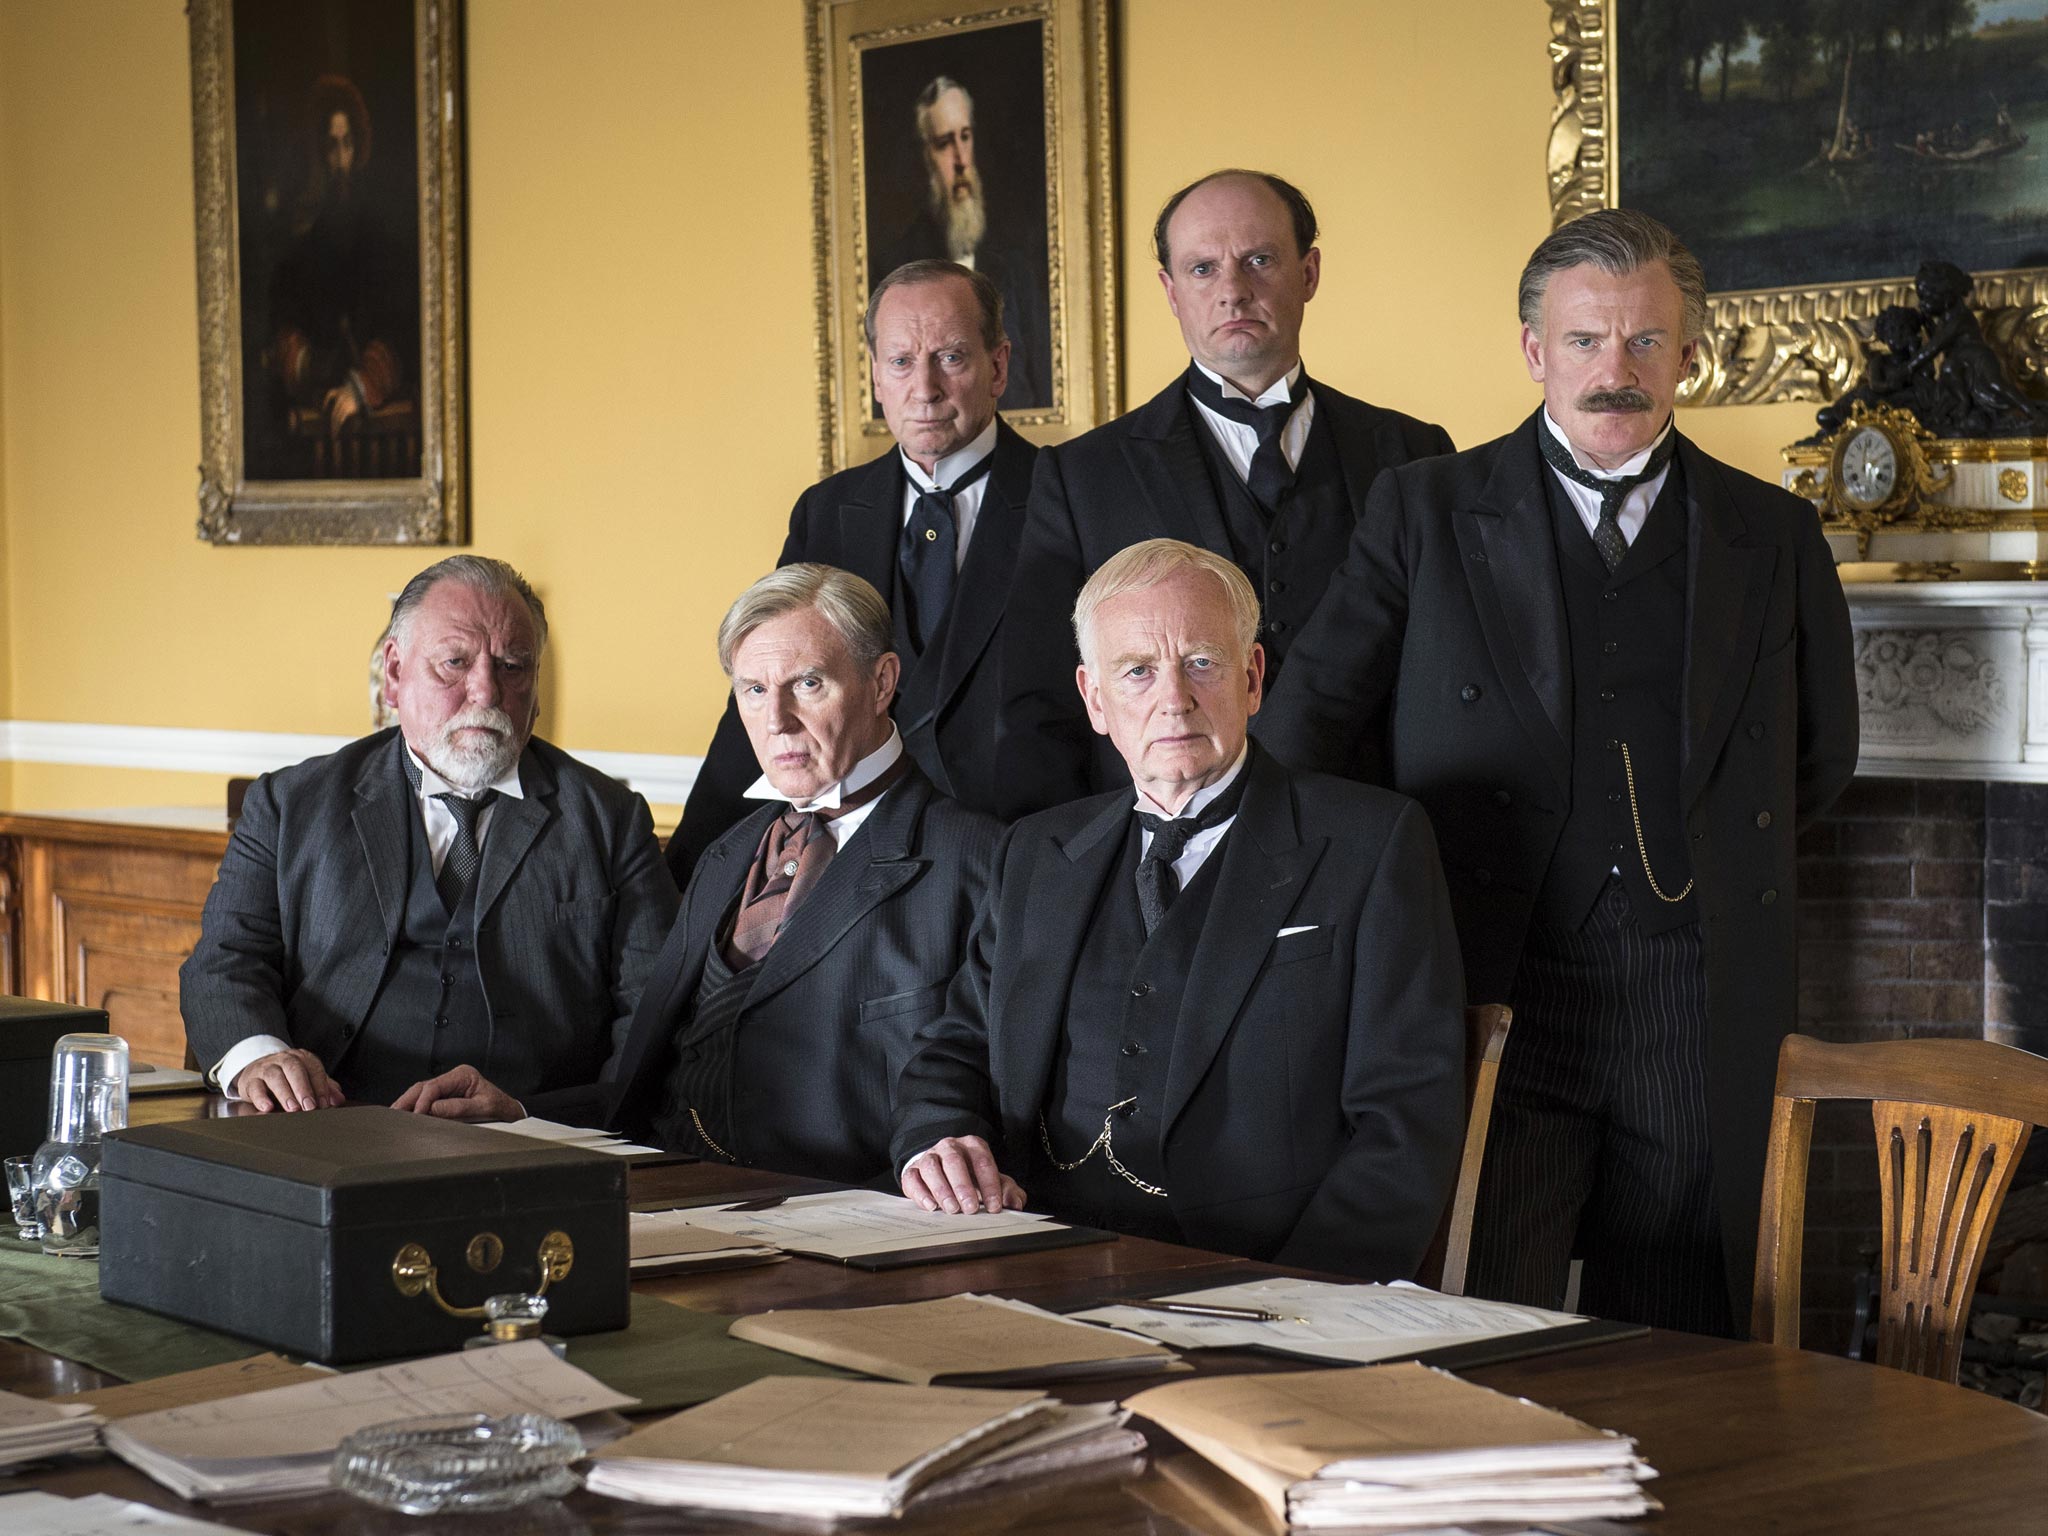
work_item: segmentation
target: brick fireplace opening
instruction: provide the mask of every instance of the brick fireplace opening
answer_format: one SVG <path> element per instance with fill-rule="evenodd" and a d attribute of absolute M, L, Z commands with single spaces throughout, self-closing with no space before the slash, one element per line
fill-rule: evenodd
<path fill-rule="evenodd" d="M 1829 814 L 1800 838 L 1799 1029 L 1829 1041 L 1982 1037 L 2048 1055 L 2048 785 L 1858 777 Z M 1840 1352 L 1850 1344 L 1856 1280 L 1875 1252 L 1879 1218 L 1878 1168 L 1867 1107 L 1822 1104 L 1816 1116 L 1808 1203 L 1802 1338 L 1809 1347 Z M 2021 1198 L 2024 1187 L 2048 1181 L 2048 1131 L 2041 1131 L 2029 1149 L 2000 1227 L 2025 1219 L 2040 1203 Z"/>

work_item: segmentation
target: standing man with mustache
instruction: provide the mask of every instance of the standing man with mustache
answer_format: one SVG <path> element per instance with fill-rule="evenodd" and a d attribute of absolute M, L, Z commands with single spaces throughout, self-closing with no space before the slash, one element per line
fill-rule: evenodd
<path fill-rule="evenodd" d="M 1533 252 L 1520 282 L 1521 351 L 1545 404 L 1505 438 L 1385 476 L 1262 724 L 1261 740 L 1286 762 L 1394 787 L 1424 803 L 1439 835 L 1472 1000 L 1513 1006 L 1476 1221 L 1470 1285 L 1476 1294 L 1558 1307 L 1574 1253 L 1585 1259 L 1579 1310 L 1666 1327 L 1728 1334 L 1746 1319 L 1776 1050 L 1795 1020 L 1795 833 L 1845 787 L 1858 757 L 1858 716 L 1847 605 L 1812 507 L 1706 455 L 1676 432 L 1672 406 L 1706 321 L 1706 284 L 1699 264 L 1670 231 L 1643 213 L 1601 210 L 1558 229 Z"/>
<path fill-rule="evenodd" d="M 519 1119 L 528 1111 L 572 1119 L 598 1112 L 597 1077 L 629 1022 L 678 904 L 642 797 L 532 735 L 547 616 L 531 586 L 504 561 L 456 554 L 415 575 L 395 600 L 383 650 L 384 694 L 400 725 L 260 779 L 251 788 L 203 912 L 201 940 L 181 971 L 181 1007 L 191 1049 L 214 1083 L 264 1110 L 304 1111 L 356 1098 L 457 1119 Z"/>
<path fill-rule="evenodd" d="M 1190 366 L 1151 401 L 1123 417 L 1039 455 L 1004 628 L 1002 741 L 1007 769 L 999 815 L 1018 816 L 1118 785 L 1129 775 L 1107 739 L 1093 734 L 1072 682 L 1078 659 L 1067 618 L 1085 581 L 1118 550 L 1153 537 L 1179 538 L 1233 561 L 1258 593 L 1268 682 L 1284 675 L 1288 654 L 1341 560 L 1369 488 L 1382 469 L 1453 449 L 1442 428 L 1344 395 L 1303 370 L 1300 339 L 1305 308 L 1320 286 L 1316 213 L 1298 187 L 1270 173 L 1224 169 L 1171 195 L 1154 224 L 1154 249 L 1166 298 L 1191 356 Z"/>

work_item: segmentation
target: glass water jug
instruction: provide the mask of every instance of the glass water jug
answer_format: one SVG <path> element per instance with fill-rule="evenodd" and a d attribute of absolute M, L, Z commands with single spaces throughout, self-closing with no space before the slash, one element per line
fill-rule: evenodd
<path fill-rule="evenodd" d="M 80 1257 L 98 1254 L 101 1140 L 106 1132 L 126 1127 L 130 1056 L 125 1040 L 109 1034 L 69 1034 L 58 1040 L 52 1057 L 48 1138 L 36 1153 L 31 1174 L 37 1211 L 45 1227 L 43 1252 Z"/>

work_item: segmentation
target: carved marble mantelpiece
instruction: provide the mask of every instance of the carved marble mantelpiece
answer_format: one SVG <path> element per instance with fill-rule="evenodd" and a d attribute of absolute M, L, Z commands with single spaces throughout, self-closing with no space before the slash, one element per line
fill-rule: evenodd
<path fill-rule="evenodd" d="M 1848 583 L 1861 717 L 1860 775 L 2048 782 L 2048 582 L 1946 582 L 1942 583 Z"/>

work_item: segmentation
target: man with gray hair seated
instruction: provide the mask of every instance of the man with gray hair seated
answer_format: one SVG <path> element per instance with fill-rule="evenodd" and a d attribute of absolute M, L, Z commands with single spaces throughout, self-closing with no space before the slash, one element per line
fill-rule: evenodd
<path fill-rule="evenodd" d="M 801 562 L 766 575 L 733 604 L 720 627 L 717 649 L 762 776 L 746 792 L 759 807 L 711 844 L 698 864 L 634 1021 L 616 1073 L 612 1128 L 707 1158 L 857 1183 L 888 1181 L 891 1091 L 917 1029 L 938 1015 L 989 878 L 1001 825 L 940 795 L 907 752 L 891 711 L 899 675 L 890 611 L 873 585 L 843 569 Z"/>
<path fill-rule="evenodd" d="M 311 1110 L 355 1098 L 458 1119 L 516 1119 L 528 1112 L 586 1119 L 599 1106 L 596 1081 L 634 1007 L 677 902 L 641 796 L 532 735 L 547 616 L 537 594 L 509 564 L 462 553 L 420 571 L 396 598 L 383 648 L 384 692 L 400 723 L 332 753 L 264 776 L 251 788 L 203 913 L 201 940 L 181 971 L 181 1005 L 191 1049 L 215 1082 L 264 1110 Z"/>
<path fill-rule="evenodd" d="M 899 1080 L 894 1145 L 904 1194 L 930 1210 L 989 1211 L 1031 1203 L 1065 1220 L 1376 1280 L 1411 1277 L 1433 1237 L 1457 1172 L 1463 1123 L 1463 998 L 1455 936 L 1430 827 L 1419 806 L 1394 793 L 1289 769 L 1246 740 L 1264 683 L 1257 594 L 1232 560 L 1189 544 L 1161 538 L 1113 555 L 1084 585 L 1074 611 L 1079 687 L 1092 725 L 1118 749 L 1134 784 L 1027 818 L 1011 831 L 980 923 L 941 1017 L 923 1033 Z"/>

